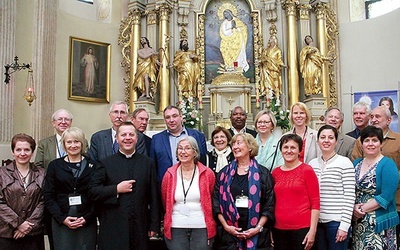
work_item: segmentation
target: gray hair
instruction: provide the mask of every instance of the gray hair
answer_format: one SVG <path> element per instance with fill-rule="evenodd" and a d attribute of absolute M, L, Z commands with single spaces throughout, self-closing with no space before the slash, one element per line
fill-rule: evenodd
<path fill-rule="evenodd" d="M 51 119 L 52 117 L 52 121 L 55 121 L 56 120 L 56 116 L 61 112 L 65 112 L 69 114 L 68 115 L 72 122 L 73 117 L 72 113 L 69 111 L 65 109 L 60 109 L 58 110 L 53 113 Z"/>
<path fill-rule="evenodd" d="M 188 141 L 192 148 L 195 152 L 196 154 L 194 158 L 194 163 L 197 164 L 197 163 L 200 159 L 200 151 L 197 142 L 195 138 L 191 136 L 186 136 L 179 140 L 179 141 L 176 148 L 176 154 L 178 157 L 178 145 L 183 141 Z"/>
<path fill-rule="evenodd" d="M 121 104 L 125 105 L 125 110 L 127 115 L 128 113 L 128 106 L 126 102 L 122 101 L 114 101 L 110 107 L 109 112 L 112 112 L 112 110 L 115 104 L 116 105 L 121 105 Z"/>
<path fill-rule="evenodd" d="M 61 142 L 66 152 L 65 145 L 65 138 L 68 136 L 70 136 L 75 139 L 81 142 L 81 154 L 86 152 L 86 144 L 84 132 L 80 129 L 76 127 L 70 127 L 63 132 L 61 136 Z"/>
<path fill-rule="evenodd" d="M 324 118 L 326 119 L 329 112 L 333 110 L 335 110 L 339 111 L 341 118 L 340 116 L 342 123 L 344 120 L 344 114 L 339 108 L 335 107 L 330 107 L 325 111 Z"/>
<path fill-rule="evenodd" d="M 355 109 L 360 108 L 365 108 L 367 114 L 370 114 L 371 112 L 371 108 L 369 104 L 365 102 L 361 101 L 360 101 L 356 103 L 355 103 L 353 107 L 353 113 Z"/>
<path fill-rule="evenodd" d="M 255 117 L 255 125 L 254 123 L 256 130 L 257 128 L 257 123 L 259 119 L 262 115 L 267 114 L 270 118 L 270 120 L 273 126 L 273 129 L 277 128 L 276 127 L 277 122 L 275 116 L 273 112 L 269 110 L 261 110 L 260 113 L 259 111 Z"/>

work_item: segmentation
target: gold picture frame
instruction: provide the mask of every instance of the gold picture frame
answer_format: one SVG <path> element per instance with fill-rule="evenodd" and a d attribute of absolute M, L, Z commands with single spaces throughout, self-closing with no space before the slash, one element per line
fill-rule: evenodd
<path fill-rule="evenodd" d="M 92 102 L 104 102 L 109 103 L 110 75 L 110 59 L 111 45 L 108 43 L 99 42 L 75 37 L 70 36 L 70 43 L 69 66 L 69 89 L 68 100 L 74 100 Z"/>

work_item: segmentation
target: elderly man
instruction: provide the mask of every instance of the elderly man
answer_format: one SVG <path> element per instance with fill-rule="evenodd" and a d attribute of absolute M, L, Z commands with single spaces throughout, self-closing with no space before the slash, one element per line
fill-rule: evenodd
<path fill-rule="evenodd" d="M 337 154 L 347 157 L 351 160 L 352 160 L 351 156 L 355 142 L 355 139 L 347 135 L 343 135 L 340 131 L 340 128 L 343 123 L 344 118 L 344 114 L 337 108 L 335 107 L 331 107 L 326 110 L 325 115 L 325 124 L 330 125 L 336 128 L 338 131 L 337 146 L 336 144 L 335 150 Z"/>
<path fill-rule="evenodd" d="M 99 249 L 109 250 L 116 249 L 120 250 L 125 249 L 149 249 L 149 237 L 153 237 L 160 229 L 160 196 L 157 181 L 156 167 L 154 161 L 148 157 L 137 153 L 135 148 L 137 140 L 136 130 L 131 122 L 124 122 L 118 126 L 116 139 L 120 147 L 117 153 L 110 156 L 102 160 L 95 170 L 89 188 L 89 196 L 99 204 L 99 219 L 100 223 L 99 234 Z"/>
<path fill-rule="evenodd" d="M 128 116 L 128 108 L 126 103 L 122 101 L 116 101 L 110 106 L 109 116 L 112 124 L 112 128 L 99 131 L 92 135 L 91 140 L 89 152 L 89 156 L 94 160 L 99 161 L 109 156 L 118 152 L 119 145 L 116 139 L 116 132 L 118 128 L 121 124 L 127 120 Z M 136 153 L 143 154 L 147 155 L 147 153 L 144 141 L 144 136 L 140 133 L 138 136 L 138 140 L 136 146 Z"/>
<path fill-rule="evenodd" d="M 254 137 L 256 137 L 257 133 L 256 131 L 245 127 L 247 118 L 247 114 L 241 106 L 237 106 L 231 111 L 230 115 L 230 119 L 232 127 L 229 130 L 232 136 L 238 133 L 248 133 L 252 135 Z"/>
<path fill-rule="evenodd" d="M 353 121 L 356 127 L 353 131 L 346 133 L 346 135 L 350 136 L 356 139 L 358 139 L 363 128 L 364 129 L 369 123 L 369 121 L 371 112 L 370 105 L 364 102 L 357 102 L 353 107 Z"/>
<path fill-rule="evenodd" d="M 200 154 L 206 154 L 207 152 L 206 143 L 204 134 L 196 130 L 189 128 L 184 127 L 182 124 L 182 115 L 181 111 L 178 107 L 174 106 L 168 106 L 163 110 L 164 119 L 167 129 L 153 136 L 152 139 L 150 153 L 150 157 L 156 161 L 157 168 L 158 172 L 158 179 L 160 183 L 167 169 L 168 168 L 177 163 L 176 147 L 180 139 L 186 136 L 193 136 L 196 140 L 198 144 L 200 150 Z"/>
<path fill-rule="evenodd" d="M 138 108 L 134 110 L 132 114 L 131 121 L 135 127 L 137 131 L 143 134 L 145 143 L 146 150 L 149 155 L 150 152 L 151 138 L 145 134 L 149 120 L 149 116 L 147 112 L 144 108 Z"/>

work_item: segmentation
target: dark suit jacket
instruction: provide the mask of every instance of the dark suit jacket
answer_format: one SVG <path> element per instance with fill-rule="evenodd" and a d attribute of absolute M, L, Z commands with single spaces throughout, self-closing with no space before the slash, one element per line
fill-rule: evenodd
<path fill-rule="evenodd" d="M 357 128 L 355 128 L 355 129 L 345 134 L 356 139 L 358 139 L 359 136 L 360 138 L 360 133 L 361 131 Z"/>
<path fill-rule="evenodd" d="M 169 139 L 169 133 L 165 130 L 157 134 L 153 135 L 151 143 L 150 152 L 150 157 L 155 160 L 157 168 L 158 180 L 160 184 L 164 175 L 167 169 L 173 165 L 173 158 L 172 160 L 171 150 Z M 191 136 L 195 138 L 198 144 L 200 150 L 200 154 L 206 154 L 207 150 L 205 138 L 204 134 L 194 129 L 186 128 L 187 132 L 188 132 L 188 136 Z M 176 150 L 176 149 L 171 149 Z"/>
<path fill-rule="evenodd" d="M 150 150 L 152 138 L 148 136 L 145 134 L 143 134 L 145 143 L 145 145 L 148 156 L 150 156 Z"/>
<path fill-rule="evenodd" d="M 250 134 L 255 138 L 257 134 L 258 133 L 254 130 L 247 128 L 245 128 L 245 132 Z M 228 131 L 232 134 L 230 135 L 234 136 L 234 132 L 232 128 L 229 128 Z"/>
<path fill-rule="evenodd" d="M 104 130 L 99 131 L 92 135 L 91 140 L 90 146 L 89 153 L 90 158 L 94 160 L 99 161 L 113 154 L 114 153 L 112 147 L 113 147 L 112 128 Z M 138 137 L 136 148 L 136 153 L 147 155 L 146 147 L 145 146 L 144 135 L 141 133 L 137 133 Z"/>
<path fill-rule="evenodd" d="M 55 159 L 57 155 L 56 150 L 57 140 L 56 135 L 52 135 L 52 136 L 46 138 L 39 141 L 35 159 L 35 165 L 40 167 L 44 167 L 46 170 L 48 167 L 49 163 Z M 86 138 L 85 140 L 86 146 L 86 151 L 88 151 L 88 144 Z"/>

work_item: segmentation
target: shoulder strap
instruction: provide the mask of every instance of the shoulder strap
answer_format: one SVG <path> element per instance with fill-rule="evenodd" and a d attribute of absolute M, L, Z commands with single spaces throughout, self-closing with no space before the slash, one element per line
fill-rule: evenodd
<path fill-rule="evenodd" d="M 276 148 L 274 154 L 273 160 L 269 169 L 270 173 L 271 172 L 274 165 L 275 160 L 277 155 L 277 151 L 281 142 L 281 140 L 279 140 L 276 146 Z"/>

